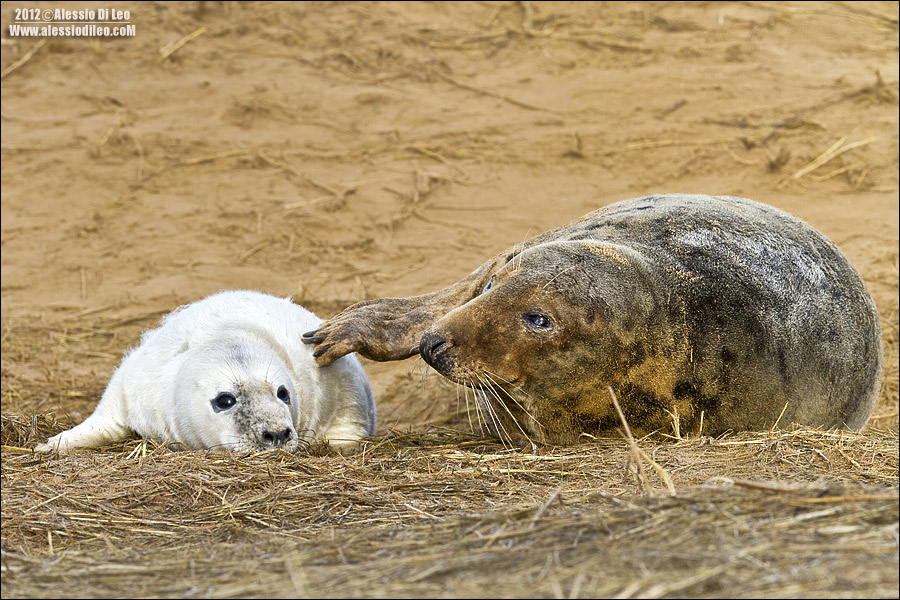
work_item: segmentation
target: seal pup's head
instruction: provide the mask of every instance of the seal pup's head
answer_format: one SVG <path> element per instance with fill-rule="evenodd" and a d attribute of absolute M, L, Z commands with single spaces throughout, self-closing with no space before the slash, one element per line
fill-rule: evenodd
<path fill-rule="evenodd" d="M 191 348 L 180 355 L 177 368 L 174 406 L 164 417 L 171 435 L 193 448 L 206 448 L 262 451 L 278 448 L 291 452 L 296 450 L 300 441 L 295 425 L 299 421 L 300 399 L 288 368 L 281 357 L 267 345 L 240 338 L 224 338 Z"/>
<path fill-rule="evenodd" d="M 642 354 L 656 302 L 646 276 L 647 262 L 634 251 L 613 244 L 579 241 L 563 241 L 541 244 L 512 257 L 491 278 L 480 295 L 436 321 L 421 338 L 420 353 L 426 362 L 447 378 L 475 389 L 476 411 L 489 430 L 503 440 L 566 444 L 576 442 L 582 432 L 592 432 L 618 425 L 606 386 L 617 381 L 628 368 L 630 357 Z"/>

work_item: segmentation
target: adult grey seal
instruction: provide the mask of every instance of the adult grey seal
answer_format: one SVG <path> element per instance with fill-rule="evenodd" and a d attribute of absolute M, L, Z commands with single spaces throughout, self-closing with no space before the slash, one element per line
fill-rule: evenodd
<path fill-rule="evenodd" d="M 54 436 L 36 449 L 68 452 L 76 448 L 97 446 L 125 439 L 135 433 L 143 437 L 182 443 L 193 449 L 209 448 L 260 451 L 278 447 L 294 452 L 300 444 L 324 439 L 333 449 L 343 452 L 355 449 L 362 437 L 375 433 L 375 406 L 368 380 L 356 357 L 346 356 L 325 369 L 317 367 L 310 348 L 300 342 L 300 333 L 322 322 L 312 313 L 286 299 L 251 291 L 223 291 L 181 308 L 164 317 L 160 327 L 143 333 L 140 345 L 126 356 L 112 377 L 94 413 L 78 426 Z"/>
<path fill-rule="evenodd" d="M 876 307 L 857 272 L 836 246 L 808 224 L 776 208 L 746 199 L 697 195 L 662 195 L 626 200 L 598 210 L 501 253 L 456 284 L 437 292 L 416 297 L 373 300 L 353 305 L 305 335 L 322 366 L 351 351 L 376 360 L 397 360 L 419 353 L 439 374 L 476 389 L 479 409 L 489 429 L 503 439 L 560 444 L 576 443 L 582 434 L 610 435 L 620 423 L 607 386 L 615 391 L 629 424 L 638 435 L 669 431 L 677 420 L 680 431 L 717 435 L 729 430 L 761 430 L 778 423 L 859 430 L 870 417 L 879 391 L 882 359 L 881 335 Z"/>

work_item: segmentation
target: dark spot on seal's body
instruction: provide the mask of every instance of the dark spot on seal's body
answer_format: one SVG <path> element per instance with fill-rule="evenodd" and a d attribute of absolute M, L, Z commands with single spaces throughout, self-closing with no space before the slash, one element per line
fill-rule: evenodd
<path fill-rule="evenodd" d="M 596 423 L 594 431 L 584 430 L 586 432 L 598 436 L 609 435 L 618 428 L 622 426 L 621 421 L 617 414 L 608 414 L 599 418 Z"/>
<path fill-rule="evenodd" d="M 699 395 L 697 388 L 693 383 L 686 381 L 680 381 L 673 387 L 673 396 L 677 399 L 688 399 L 693 398 Z"/>
<path fill-rule="evenodd" d="M 785 380 L 789 380 L 790 376 L 788 364 L 789 364 L 786 350 L 780 347 L 777 352 L 777 366 L 779 375 Z"/>
<path fill-rule="evenodd" d="M 623 348 L 625 349 L 624 356 L 625 358 L 623 366 L 626 369 L 630 369 L 643 364 L 647 356 L 647 351 L 644 342 L 635 342 Z"/>
<path fill-rule="evenodd" d="M 669 404 L 654 394 L 636 385 L 630 384 L 625 384 L 620 388 L 619 399 L 622 410 L 629 423 L 639 424 L 657 422 L 663 419 Z"/>
<path fill-rule="evenodd" d="M 694 409 L 694 414 L 690 415 L 685 415 L 689 429 L 692 424 L 699 422 L 701 411 L 707 419 L 715 416 L 721 403 L 718 397 L 703 395 L 694 383 L 687 381 L 680 381 L 673 387 L 673 396 L 679 400 L 687 400 Z"/>
<path fill-rule="evenodd" d="M 592 413 L 576 413 L 573 425 L 575 430 L 593 435 L 600 435 L 617 426 L 617 421 L 612 415 L 599 416 Z"/>

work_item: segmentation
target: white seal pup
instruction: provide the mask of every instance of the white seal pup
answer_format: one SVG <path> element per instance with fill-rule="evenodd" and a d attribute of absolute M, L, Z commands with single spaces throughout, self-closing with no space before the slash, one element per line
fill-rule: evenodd
<path fill-rule="evenodd" d="M 94 413 L 83 422 L 37 446 L 37 450 L 67 452 L 76 448 L 97 446 L 125 439 L 135 433 L 143 437 L 182 443 L 193 449 L 225 449 L 261 451 L 279 447 L 292 452 L 301 444 L 325 439 L 331 448 L 343 453 L 357 448 L 360 438 L 375 433 L 375 405 L 367 376 L 355 356 L 347 356 L 326 367 L 317 367 L 311 348 L 301 342 L 301 333 L 319 325 L 322 320 L 289 300 L 251 291 L 225 291 L 182 307 L 163 318 L 160 327 L 143 333 L 139 347 L 127 354 L 112 377 Z"/>

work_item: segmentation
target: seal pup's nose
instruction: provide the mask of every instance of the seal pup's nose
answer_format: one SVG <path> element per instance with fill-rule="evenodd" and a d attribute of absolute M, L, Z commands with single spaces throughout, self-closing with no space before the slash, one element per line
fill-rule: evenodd
<path fill-rule="evenodd" d="M 440 372 L 448 371 L 454 366 L 454 359 L 446 352 L 454 345 L 446 338 L 436 333 L 430 332 L 426 332 L 421 339 L 419 351 L 425 362 Z"/>
<path fill-rule="evenodd" d="M 261 444 L 269 447 L 282 447 L 292 438 L 293 434 L 291 428 L 287 427 L 279 431 L 263 430 L 259 437 Z"/>

